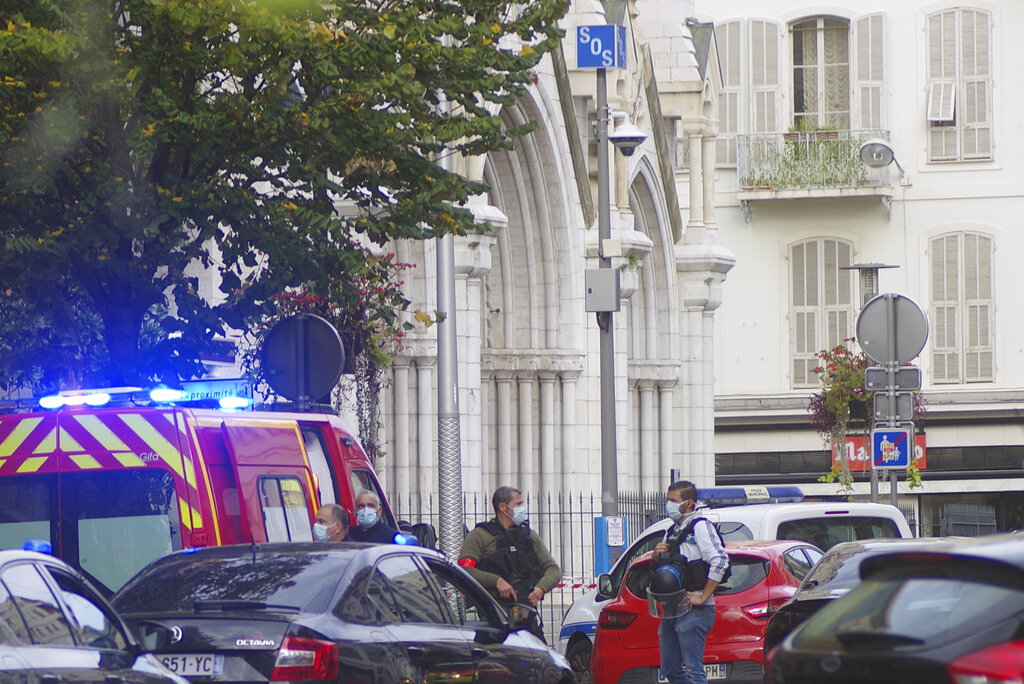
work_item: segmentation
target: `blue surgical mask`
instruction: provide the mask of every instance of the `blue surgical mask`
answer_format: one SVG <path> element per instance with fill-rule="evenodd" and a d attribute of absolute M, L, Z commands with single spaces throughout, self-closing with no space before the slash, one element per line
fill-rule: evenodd
<path fill-rule="evenodd" d="M 315 523 L 313 526 L 313 534 L 315 539 L 319 541 L 323 541 L 327 540 L 329 536 L 328 531 L 328 526 L 320 523 Z"/>
<path fill-rule="evenodd" d="M 357 512 L 356 518 L 359 525 L 364 528 L 368 528 L 374 525 L 378 519 L 377 511 L 371 508 L 363 508 Z"/>
<path fill-rule="evenodd" d="M 674 522 L 678 522 L 684 515 L 680 509 L 681 503 L 675 501 L 667 500 L 665 506 L 666 513 Z"/>
<path fill-rule="evenodd" d="M 511 517 L 513 523 L 518 526 L 523 524 L 527 517 L 527 508 L 525 504 L 522 504 L 513 508 L 513 514 Z"/>

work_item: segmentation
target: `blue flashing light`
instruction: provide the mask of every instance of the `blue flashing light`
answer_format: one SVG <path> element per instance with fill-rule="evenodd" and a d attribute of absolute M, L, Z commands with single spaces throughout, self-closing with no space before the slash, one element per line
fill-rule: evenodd
<path fill-rule="evenodd" d="M 174 402 L 179 401 L 185 398 L 186 394 L 183 390 L 167 388 L 155 388 L 149 392 L 150 399 L 154 402 L 163 403 Z"/>
<path fill-rule="evenodd" d="M 712 507 L 730 506 L 763 503 L 794 503 L 802 501 L 804 497 L 802 490 L 796 486 L 768 486 L 766 487 L 717 487 L 700 489 L 698 493 L 700 499 Z"/>
<path fill-rule="evenodd" d="M 242 409 L 247 408 L 250 404 L 249 398 L 230 396 L 221 398 L 218 403 L 222 409 Z"/>
<path fill-rule="evenodd" d="M 180 552 L 184 554 L 189 554 L 196 553 L 202 550 L 203 547 L 187 547 Z"/>
<path fill-rule="evenodd" d="M 40 407 L 47 409 L 56 409 L 62 407 L 64 404 L 64 398 L 56 395 L 41 397 L 39 401 Z"/>
<path fill-rule="evenodd" d="M 53 549 L 52 545 L 48 540 L 40 539 L 27 539 L 22 546 L 22 550 L 40 552 L 38 553 L 53 554 Z"/>
<path fill-rule="evenodd" d="M 401 533 L 397 533 L 394 537 L 393 542 L 399 545 L 418 546 L 418 540 L 413 536 L 409 535 L 405 535 Z"/>
<path fill-rule="evenodd" d="M 85 396 L 84 403 L 87 405 L 95 407 L 104 405 L 110 402 L 112 396 L 108 393 L 101 392 L 97 393 L 92 393 Z"/>

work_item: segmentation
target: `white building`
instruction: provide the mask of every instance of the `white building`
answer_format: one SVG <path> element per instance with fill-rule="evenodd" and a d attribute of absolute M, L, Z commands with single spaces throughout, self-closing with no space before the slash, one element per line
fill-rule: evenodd
<path fill-rule="evenodd" d="M 879 271 L 879 292 L 897 292 L 918 302 L 929 320 L 930 336 L 919 359 L 928 411 L 925 422 L 927 464 L 921 489 L 899 488 L 900 503 L 913 506 L 925 532 L 937 534 L 956 514 L 950 504 L 986 505 L 998 530 L 1021 526 L 1024 482 L 1024 357 L 1018 340 L 1024 325 L 1017 299 L 1024 285 L 1015 257 L 1023 251 L 1024 177 L 1021 76 L 1015 69 L 1024 61 L 1024 46 L 1017 33 L 1024 24 L 1024 4 L 1015 0 L 973 3 L 863 0 L 825 5 L 784 0 L 721 0 L 698 6 L 699 19 L 715 23 L 724 82 L 715 187 L 721 243 L 737 255 L 715 324 L 716 466 L 718 483 L 796 482 L 812 493 L 833 493 L 834 485 L 812 484 L 831 465 L 817 434 L 808 427 L 807 398 L 817 387 L 814 353 L 853 336 L 862 293 L 856 273 L 842 267 L 871 262 L 898 267 Z M 855 157 L 860 140 L 887 137 L 897 161 L 878 178 Z M 868 484 L 859 480 L 856 495 L 867 496 Z M 882 485 L 882 500 L 889 501 L 889 483 Z"/>

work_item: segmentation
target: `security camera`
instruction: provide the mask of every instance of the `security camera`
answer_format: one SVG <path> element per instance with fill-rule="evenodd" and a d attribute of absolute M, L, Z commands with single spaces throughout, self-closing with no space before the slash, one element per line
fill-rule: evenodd
<path fill-rule="evenodd" d="M 621 151 L 624 156 L 632 156 L 637 147 L 641 145 L 646 139 L 647 135 L 637 127 L 628 121 L 616 127 L 608 136 L 609 140 Z"/>

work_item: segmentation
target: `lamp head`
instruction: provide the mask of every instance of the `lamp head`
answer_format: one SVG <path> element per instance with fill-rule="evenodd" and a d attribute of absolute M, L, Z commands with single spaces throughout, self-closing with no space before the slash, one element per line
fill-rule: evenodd
<path fill-rule="evenodd" d="M 646 140 L 647 135 L 637 127 L 627 120 L 626 122 L 615 127 L 608 137 L 611 142 L 621 151 L 624 156 L 632 156 L 633 152 Z"/>
<path fill-rule="evenodd" d="M 859 157 L 864 164 L 871 168 L 883 168 L 888 166 L 895 160 L 893 149 L 887 141 L 880 139 L 869 139 L 862 143 L 859 149 Z"/>

